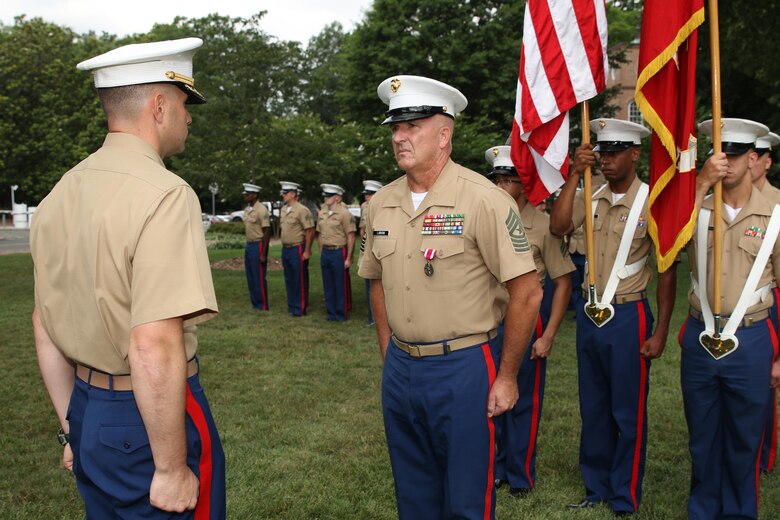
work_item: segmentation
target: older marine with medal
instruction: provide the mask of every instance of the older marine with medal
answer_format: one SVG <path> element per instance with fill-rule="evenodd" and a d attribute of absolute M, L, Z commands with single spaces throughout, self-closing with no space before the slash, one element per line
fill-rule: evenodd
<path fill-rule="evenodd" d="M 755 141 L 768 132 L 765 126 L 748 120 L 723 118 L 721 132 L 722 152 L 712 156 L 697 177 L 697 224 L 687 248 L 691 269 L 690 314 L 680 334 L 682 351 L 681 383 L 689 437 L 692 471 L 688 510 L 689 518 L 758 518 L 758 461 L 769 396 L 768 388 L 777 388 L 780 383 L 777 331 L 769 312 L 774 300 L 772 286 L 780 274 L 780 207 L 769 201 L 753 183 L 749 171 L 756 163 Z M 720 273 L 714 273 L 714 197 L 702 197 L 718 180 L 722 180 L 722 238 L 723 250 Z M 716 276 L 722 288 L 720 320 L 713 310 L 713 290 Z M 712 135 L 712 123 L 709 119 L 698 126 L 703 134 Z"/>
<path fill-rule="evenodd" d="M 542 295 L 533 259 L 514 199 L 480 175 L 450 160 L 455 115 L 466 107 L 467 100 L 455 87 L 419 76 L 394 76 L 379 84 L 378 95 L 390 107 L 384 123 L 390 126 L 395 159 L 405 175 L 379 190 L 369 206 L 359 275 L 371 280 L 371 299 L 383 361 L 382 404 L 388 446 L 394 477 L 400 519 L 494 518 L 493 448 L 494 438 L 493 418 L 512 408 L 517 399 L 517 371 L 531 335 Z M 497 349 L 504 342 L 499 364 Z M 498 331 L 504 321 L 503 338 Z"/>
<path fill-rule="evenodd" d="M 653 333 L 653 318 L 646 291 L 654 271 L 649 261 L 653 251 L 651 236 L 648 232 L 647 187 L 637 176 L 636 165 L 640 155 L 641 139 L 651 133 L 641 125 L 622 120 L 601 118 L 591 122 L 590 128 L 597 136 L 596 145 L 584 144 L 577 148 L 572 170 L 552 211 L 550 229 L 557 236 L 567 235 L 583 223 L 587 211 L 592 213 L 594 265 L 589 266 L 596 284 L 590 285 L 587 274 L 583 287 L 586 304 L 577 309 L 577 329 L 576 333 L 581 426 L 580 465 L 586 496 L 579 502 L 568 505 L 572 508 L 588 508 L 605 501 L 616 514 L 629 514 L 637 511 L 640 503 L 645 462 L 650 360 L 660 356 L 665 346 L 674 299 L 674 273 L 668 271 L 659 276 L 657 296 L 659 320 Z M 598 152 L 601 170 L 607 182 L 593 194 L 592 201 L 586 201 L 583 192 L 575 194 L 579 179 L 587 167 L 594 164 Z"/>

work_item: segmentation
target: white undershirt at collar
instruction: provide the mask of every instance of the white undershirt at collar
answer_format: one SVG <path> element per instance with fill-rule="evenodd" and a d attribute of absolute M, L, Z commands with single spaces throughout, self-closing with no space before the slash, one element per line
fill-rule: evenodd
<path fill-rule="evenodd" d="M 428 192 L 418 193 L 414 192 L 410 192 L 411 194 L 412 202 L 415 210 L 417 210 L 420 205 L 426 196 Z"/>

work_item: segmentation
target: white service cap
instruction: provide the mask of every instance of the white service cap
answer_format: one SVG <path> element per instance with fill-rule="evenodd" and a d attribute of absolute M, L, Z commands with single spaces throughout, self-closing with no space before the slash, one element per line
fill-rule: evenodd
<path fill-rule="evenodd" d="M 596 134 L 596 144 L 593 151 L 602 152 L 620 152 L 634 145 L 641 145 L 641 139 L 648 136 L 652 133 L 647 128 L 639 124 L 624 120 L 609 118 L 600 118 L 590 121 L 590 130 Z"/>
<path fill-rule="evenodd" d="M 259 193 L 260 189 L 260 187 L 256 185 L 248 183 L 243 183 L 243 187 L 244 189 L 243 193 L 245 194 L 252 193 Z"/>
<path fill-rule="evenodd" d="M 337 185 L 333 184 L 321 184 L 320 186 L 322 190 L 324 196 L 339 195 L 343 195 L 344 189 Z"/>
<path fill-rule="evenodd" d="M 405 121 L 430 117 L 436 114 L 442 114 L 453 118 L 458 113 L 464 110 L 468 103 L 466 97 L 457 89 L 442 82 L 421 76 L 401 75 L 388 78 L 377 87 L 378 97 L 390 107 L 382 124 Z"/>
<path fill-rule="evenodd" d="M 511 158 L 511 146 L 505 145 L 490 147 L 485 152 L 485 158 L 492 168 L 491 175 L 502 174 L 502 175 L 517 174 L 516 170 Z"/>
<path fill-rule="evenodd" d="M 182 39 L 125 45 L 77 64 L 78 70 L 93 71 L 95 88 L 107 88 L 151 83 L 172 82 L 188 94 L 188 103 L 198 104 L 205 103 L 205 99 L 194 87 L 192 59 L 194 55 L 204 42 L 199 38 L 190 37 Z"/>
<path fill-rule="evenodd" d="M 731 118 L 721 118 L 721 133 L 722 151 L 728 155 L 740 155 L 754 148 L 755 148 L 757 138 L 767 135 L 770 130 L 764 125 L 747 119 Z M 709 120 L 702 121 L 698 126 L 699 131 L 712 138 L 713 122 L 710 118 Z"/>
<path fill-rule="evenodd" d="M 378 192 L 383 186 L 383 184 L 377 181 L 373 180 L 363 180 L 364 189 L 362 193 L 367 194 Z"/>

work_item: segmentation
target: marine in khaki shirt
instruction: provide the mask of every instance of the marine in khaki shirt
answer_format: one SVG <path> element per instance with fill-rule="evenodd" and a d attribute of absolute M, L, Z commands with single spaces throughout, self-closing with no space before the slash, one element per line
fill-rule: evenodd
<path fill-rule="evenodd" d="M 245 254 L 244 261 L 248 290 L 252 307 L 260 311 L 269 310 L 269 302 L 266 277 L 267 271 L 267 263 L 270 241 L 270 217 L 269 212 L 265 205 L 259 202 L 258 197 L 260 186 L 244 182 L 244 196 L 247 206 L 244 211 L 244 222 L 246 237 Z"/>
<path fill-rule="evenodd" d="M 519 399 L 511 413 L 505 414 L 498 418 L 501 424 L 496 446 L 495 478 L 502 483 L 508 483 L 510 496 L 525 496 L 535 487 L 537 438 L 541 417 L 546 378 L 547 357 L 550 355 L 555 336 L 566 312 L 572 288 L 572 280 L 570 274 L 575 268 L 561 239 L 549 233 L 549 216 L 531 205 L 526 197 L 522 183 L 512 162 L 510 146 L 497 146 L 487 149 L 485 156 L 492 169 L 488 177 L 511 196 L 517 203 L 520 210 L 520 217 L 530 244 L 540 283 L 543 287 L 549 272 L 553 287 L 552 305 L 540 309 L 535 331 L 518 374 Z"/>
<path fill-rule="evenodd" d="M 285 199 L 285 204 L 280 211 L 281 240 L 284 247 L 289 247 L 301 244 L 308 243 L 306 249 L 310 251 L 311 240 L 307 240 L 307 232 L 313 237 L 315 223 L 311 211 L 305 206 L 298 201 L 296 196 L 294 202 L 288 202 Z"/>
<path fill-rule="evenodd" d="M 285 203 L 280 212 L 280 220 L 282 251 L 282 263 L 284 271 L 288 308 L 288 313 L 292 316 L 297 317 L 305 315 L 308 307 L 309 286 L 308 262 L 311 255 L 311 246 L 315 231 L 315 224 L 310 210 L 299 201 L 300 186 L 296 183 L 281 181 L 281 194 Z"/>
<path fill-rule="evenodd" d="M 641 502 L 647 439 L 647 397 L 649 390 L 650 360 L 660 357 L 665 347 L 674 300 L 675 273 L 672 269 L 659 276 L 657 292 L 658 322 L 653 331 L 653 317 L 645 291 L 653 275 L 651 264 L 653 249 L 651 238 L 647 231 L 647 199 L 641 204 L 635 229 L 626 229 L 630 211 L 638 203 L 640 188 L 647 189 L 638 177 L 636 167 L 640 154 L 641 139 L 651 133 L 642 125 L 615 119 L 601 118 L 590 122 L 590 130 L 597 134 L 596 145 L 585 144 L 577 148 L 572 169 L 553 208 L 549 230 L 561 237 L 583 224 L 586 213 L 593 208 L 593 254 L 596 296 L 599 304 L 611 306 L 610 321 L 599 323 L 592 319 L 585 306 L 577 308 L 577 347 L 580 406 L 583 433 L 580 446 L 580 465 L 586 496 L 578 502 L 567 504 L 572 509 L 587 508 L 602 502 L 608 503 L 613 512 L 620 515 L 637 512 Z M 593 201 L 585 201 L 584 191 L 576 193 L 577 184 L 587 168 L 595 165 L 597 152 L 602 174 L 608 183 L 593 193 Z M 603 299 L 614 266 L 618 284 L 613 297 Z M 625 263 L 616 266 L 619 248 L 625 236 L 628 248 Z M 586 270 L 583 290 L 590 284 Z M 597 436 L 586 432 L 603 432 Z"/>
<path fill-rule="evenodd" d="M 769 131 L 764 125 L 744 119 L 722 118 L 721 123 L 721 152 L 713 153 L 696 178 L 696 227 L 687 248 L 692 275 L 692 289 L 689 294 L 690 314 L 680 331 L 681 359 L 681 386 L 688 428 L 691 459 L 691 482 L 687 510 L 689 518 L 758 518 L 759 491 L 757 478 L 760 451 L 771 394 L 766 390 L 780 387 L 780 375 L 776 323 L 768 312 L 774 301 L 771 285 L 780 275 L 780 240 L 769 229 L 772 213 L 778 207 L 754 185 L 750 173 L 757 161 L 756 139 Z M 722 252 L 720 273 L 714 272 L 714 197 L 703 197 L 718 181 L 722 186 L 721 227 Z M 715 320 L 714 280 L 720 280 L 720 320 Z M 766 260 L 758 260 L 759 250 L 770 240 L 775 240 Z M 699 124 L 699 133 L 712 137 L 713 120 Z M 754 269 L 759 275 L 755 285 L 750 280 Z M 738 305 L 744 290 L 749 299 Z M 697 267 L 704 260 L 706 275 Z M 738 311 L 747 305 L 743 315 Z M 705 295 L 708 305 L 702 306 Z"/>
<path fill-rule="evenodd" d="M 371 280 L 371 299 L 383 363 L 382 404 L 388 448 L 393 471 L 398 509 L 400 518 L 493 518 L 495 509 L 492 464 L 494 433 L 493 418 L 510 409 L 518 399 L 516 375 L 537 315 L 541 292 L 529 246 L 514 200 L 482 176 L 450 160 L 455 115 L 468 103 L 461 93 L 445 83 L 417 76 L 394 76 L 384 81 L 376 91 L 389 108 L 387 118 L 396 162 L 405 175 L 382 188 L 369 203 L 360 275 Z M 456 493 L 444 490 L 456 482 Z"/>
<path fill-rule="evenodd" d="M 316 228 L 320 247 L 320 258 L 326 307 L 326 318 L 330 321 L 345 321 L 352 306 L 352 300 L 351 281 L 349 271 L 351 266 L 354 249 L 356 227 L 352 215 L 342 200 L 344 190 L 340 186 L 332 184 L 322 184 L 324 203 L 319 212 Z"/>
<path fill-rule="evenodd" d="M 192 118 L 186 105 L 206 101 L 194 87 L 192 57 L 203 41 L 195 37 L 176 40 L 122 46 L 78 64 L 79 69 L 91 71 L 108 124 L 108 134 L 102 147 L 64 175 L 39 206 L 30 234 L 35 276 L 35 308 L 33 315 L 36 349 L 42 375 L 62 428 L 59 435 L 65 467 L 74 471 L 88 518 L 170 518 L 172 512 L 194 511 L 195 518 L 225 519 L 225 457 L 199 377 L 196 326 L 218 313 L 206 250 L 199 202 L 193 190 L 178 176 L 166 170 L 163 159 L 183 152 Z"/>
<path fill-rule="evenodd" d="M 365 201 L 361 205 L 361 213 L 358 228 L 358 236 L 363 242 L 365 234 L 365 221 L 368 210 L 369 203 L 375 193 L 383 187 L 382 183 L 374 180 L 363 181 L 364 188 L 363 193 Z M 367 307 L 367 325 L 374 325 L 374 319 L 370 299 L 370 285 L 371 283 L 369 279 L 365 279 L 365 284 Z M 364 249 L 360 248 L 358 260 L 359 265 Z"/>

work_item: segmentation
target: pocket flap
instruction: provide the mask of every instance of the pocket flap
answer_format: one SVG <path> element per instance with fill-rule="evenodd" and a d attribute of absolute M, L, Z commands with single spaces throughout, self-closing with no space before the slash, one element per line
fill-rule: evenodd
<path fill-rule="evenodd" d="M 138 449 L 149 445 L 148 435 L 143 425 L 101 425 L 98 436 L 101 443 L 106 446 L 115 449 L 124 453 L 130 453 Z"/>

